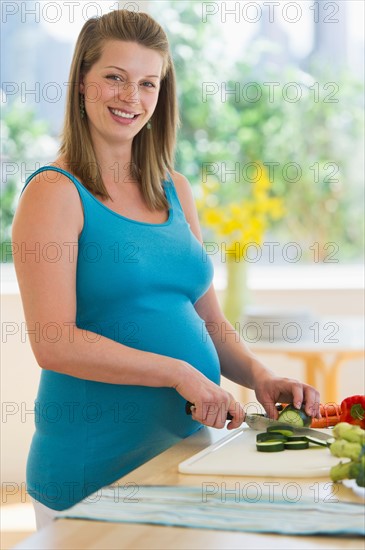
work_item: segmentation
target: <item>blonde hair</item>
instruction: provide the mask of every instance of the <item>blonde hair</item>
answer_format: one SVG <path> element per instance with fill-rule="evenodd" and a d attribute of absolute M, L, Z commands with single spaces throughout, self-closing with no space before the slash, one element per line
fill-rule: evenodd
<path fill-rule="evenodd" d="M 161 183 L 166 177 L 166 172 L 173 170 L 177 128 L 179 124 L 178 105 L 177 101 L 175 72 L 166 34 L 159 24 L 146 13 L 123 10 L 116 10 L 97 18 L 92 18 L 84 24 L 77 41 L 70 70 L 69 87 L 60 151 L 75 174 L 91 192 L 106 198 L 110 198 L 102 179 L 100 170 L 97 163 L 86 115 L 82 118 L 80 112 L 80 96 L 79 89 L 81 76 L 86 74 L 101 56 L 104 43 L 109 40 L 117 40 L 133 42 L 154 50 L 162 54 L 163 64 L 158 100 L 153 117 L 152 129 L 147 129 L 145 125 L 133 139 L 130 176 L 140 184 L 143 195 L 149 208 L 166 211 L 168 204 Z"/>

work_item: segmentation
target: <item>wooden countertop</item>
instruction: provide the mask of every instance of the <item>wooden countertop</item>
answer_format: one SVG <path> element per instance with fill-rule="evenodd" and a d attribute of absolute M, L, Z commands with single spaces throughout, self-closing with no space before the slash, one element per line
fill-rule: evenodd
<path fill-rule="evenodd" d="M 363 537 L 290 536 L 266 534 L 258 534 L 176 527 L 77 520 L 60 519 L 13 547 L 18 550 L 72 550 L 91 549 L 150 550 L 154 549 L 165 550 L 185 550 L 189 549 L 230 550 L 246 548 L 252 550 L 260 549 L 264 550 L 309 550 L 364 549 Z M 243 485 L 250 482 L 272 482 L 279 483 L 277 488 L 293 481 L 300 485 L 304 495 L 322 499 L 338 498 L 355 502 L 362 502 L 361 496 L 343 485 L 333 486 L 327 478 L 305 479 L 250 478 L 248 477 L 187 475 L 178 473 L 177 465 L 197 452 L 227 435 L 228 431 L 204 428 L 195 434 L 179 443 L 127 475 L 119 482 L 146 485 L 171 485 L 202 486 L 202 482 L 225 483 L 225 489 L 234 488 L 237 481 Z"/>

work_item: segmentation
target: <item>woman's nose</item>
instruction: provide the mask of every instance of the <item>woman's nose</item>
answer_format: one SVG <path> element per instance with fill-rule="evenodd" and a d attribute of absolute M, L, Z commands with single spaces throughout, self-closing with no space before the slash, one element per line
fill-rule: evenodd
<path fill-rule="evenodd" d="M 137 83 L 131 82 L 126 82 L 121 88 L 121 90 L 119 87 L 119 98 L 123 100 L 124 101 L 131 103 L 139 103 L 140 101 L 140 91 L 138 86 Z"/>

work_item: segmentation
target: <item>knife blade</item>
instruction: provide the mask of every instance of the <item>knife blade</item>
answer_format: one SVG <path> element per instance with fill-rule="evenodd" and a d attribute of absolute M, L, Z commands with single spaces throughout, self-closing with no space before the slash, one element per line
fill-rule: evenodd
<path fill-rule="evenodd" d="M 250 428 L 257 431 L 266 430 L 270 426 L 275 426 L 279 427 L 288 426 L 288 424 L 275 420 L 271 419 L 264 415 L 260 414 L 246 414 L 245 421 Z M 325 433 L 313 428 L 296 427 L 292 423 L 290 426 L 293 431 L 293 435 L 306 435 L 311 436 L 318 439 L 322 441 L 327 441 L 333 438 L 332 434 Z M 192 414 L 191 408 L 194 407 L 193 403 L 186 402 L 185 408 L 186 414 Z M 233 416 L 229 413 L 227 413 L 227 420 L 232 420 Z"/>
<path fill-rule="evenodd" d="M 281 427 L 288 426 L 288 424 L 275 420 L 269 418 L 261 415 L 254 415 L 246 414 L 245 421 L 250 428 L 258 431 L 262 430 L 266 430 L 270 426 Z M 289 424 L 293 431 L 293 435 L 306 435 L 311 436 L 322 441 L 327 441 L 333 438 L 333 435 L 319 431 L 318 429 L 301 427 L 296 427 L 292 424 Z"/>

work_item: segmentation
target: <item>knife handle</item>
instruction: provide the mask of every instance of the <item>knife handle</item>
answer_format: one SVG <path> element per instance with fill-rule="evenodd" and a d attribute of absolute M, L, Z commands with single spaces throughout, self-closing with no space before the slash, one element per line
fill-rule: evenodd
<path fill-rule="evenodd" d="M 191 407 L 194 407 L 194 404 L 188 401 L 187 401 L 185 405 L 185 411 L 187 415 L 191 415 L 192 414 Z M 233 418 L 233 417 L 228 411 L 227 416 L 227 420 L 232 420 Z"/>

